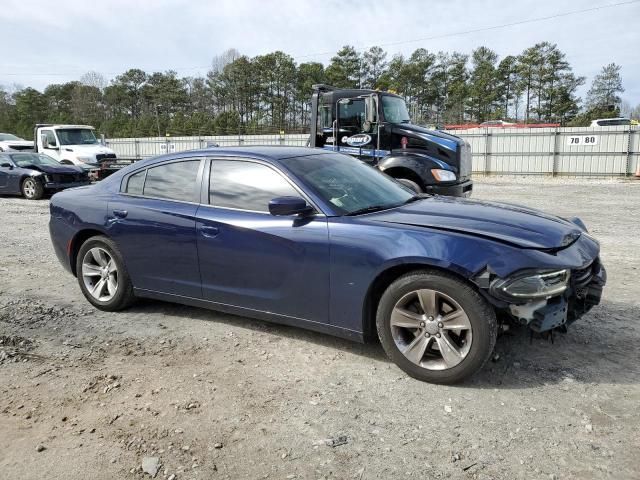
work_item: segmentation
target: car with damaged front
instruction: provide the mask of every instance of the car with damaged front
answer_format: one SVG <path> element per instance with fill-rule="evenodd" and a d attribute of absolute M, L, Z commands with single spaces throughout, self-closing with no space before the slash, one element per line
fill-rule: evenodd
<path fill-rule="evenodd" d="M 507 320 L 525 325 L 537 333 L 563 329 L 599 303 L 606 277 L 599 258 L 599 245 L 579 219 L 565 219 L 520 206 L 422 194 L 418 194 L 362 161 L 339 153 L 296 147 L 213 148 L 172 154 L 137 162 L 97 184 L 55 194 L 50 205 L 50 233 L 57 258 L 76 277 L 83 295 L 97 308 L 109 311 L 122 310 L 141 297 L 181 303 L 291 325 L 359 341 L 378 338 L 389 357 L 409 375 L 428 382 L 451 383 L 461 381 L 480 369 L 492 353 L 500 325 Z"/>
<path fill-rule="evenodd" d="M 39 153 L 25 152 L 0 152 L 0 194 L 10 194 L 21 195 L 27 199 L 36 200 L 43 198 L 45 194 L 59 191 L 69 188 L 88 185 L 90 181 L 87 173 L 82 169 L 72 165 L 63 165 L 47 155 Z"/>

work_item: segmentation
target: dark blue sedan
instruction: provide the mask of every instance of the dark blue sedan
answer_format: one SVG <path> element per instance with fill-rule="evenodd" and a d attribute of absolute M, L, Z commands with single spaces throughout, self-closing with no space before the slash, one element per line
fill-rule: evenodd
<path fill-rule="evenodd" d="M 59 191 L 68 188 L 87 185 L 90 183 L 88 175 L 81 168 L 71 165 L 63 165 L 54 159 L 44 154 L 29 152 L 0 152 L 0 194 L 8 194 L 21 195 L 27 199 L 34 200 L 41 199 L 45 194 Z"/>
<path fill-rule="evenodd" d="M 125 309 L 138 297 L 166 300 L 297 326 L 360 341 L 377 336 L 391 359 L 411 376 L 431 382 L 450 383 L 462 380 L 478 370 L 491 355 L 499 324 L 509 319 L 540 333 L 565 328 L 599 302 L 606 275 L 599 261 L 599 245 L 579 219 L 567 220 L 518 206 L 416 194 L 375 169 L 349 156 L 306 148 L 258 147 L 192 151 L 154 158 L 133 164 L 96 185 L 63 192 L 52 197 L 50 231 L 55 251 L 63 266 L 77 277 L 84 296 L 97 308 L 110 311 Z"/>

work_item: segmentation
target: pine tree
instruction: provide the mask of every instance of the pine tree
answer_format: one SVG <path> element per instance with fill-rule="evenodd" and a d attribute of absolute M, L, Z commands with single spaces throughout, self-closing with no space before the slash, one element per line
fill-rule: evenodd
<path fill-rule="evenodd" d="M 380 78 L 384 73 L 388 65 L 386 60 L 387 54 L 381 47 L 373 46 L 363 54 L 362 61 L 362 84 L 363 88 L 369 88 L 373 89 L 378 87 L 378 82 Z"/>
<path fill-rule="evenodd" d="M 620 94 L 624 92 L 621 75 L 620 76 L 621 67 L 614 62 L 603 67 L 600 73 L 595 77 L 587 94 L 587 106 L 592 109 L 596 108 L 613 110 L 620 107 L 621 101 Z"/>
<path fill-rule="evenodd" d="M 362 83 L 361 80 L 361 59 L 354 47 L 346 45 L 331 59 L 330 65 L 326 68 L 326 76 L 329 83 L 336 87 L 343 88 L 360 88 Z"/>

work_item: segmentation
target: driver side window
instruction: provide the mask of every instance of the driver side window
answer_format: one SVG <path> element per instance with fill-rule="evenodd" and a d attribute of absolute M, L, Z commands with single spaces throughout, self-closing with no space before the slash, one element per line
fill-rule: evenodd
<path fill-rule="evenodd" d="M 57 141 L 54 132 L 51 130 L 44 130 L 43 129 L 42 134 L 46 136 L 47 142 L 50 146 L 55 146 L 57 145 Z"/>
<path fill-rule="evenodd" d="M 365 119 L 365 106 L 363 100 L 356 100 L 349 103 L 339 103 L 338 106 L 340 123 L 340 127 L 355 128 L 358 132 L 362 131 L 362 127 Z"/>

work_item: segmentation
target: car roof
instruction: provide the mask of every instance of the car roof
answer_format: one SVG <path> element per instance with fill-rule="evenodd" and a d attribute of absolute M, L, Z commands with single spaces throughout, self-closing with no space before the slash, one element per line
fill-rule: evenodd
<path fill-rule="evenodd" d="M 239 146 L 237 147 L 211 147 L 203 149 L 190 150 L 168 154 L 150 158 L 136 163 L 138 165 L 143 166 L 150 165 L 168 160 L 187 158 L 195 156 L 235 157 L 239 156 L 272 162 L 277 162 L 284 159 L 289 158 L 313 155 L 322 155 L 330 152 L 322 149 L 306 147 L 284 146 Z"/>

